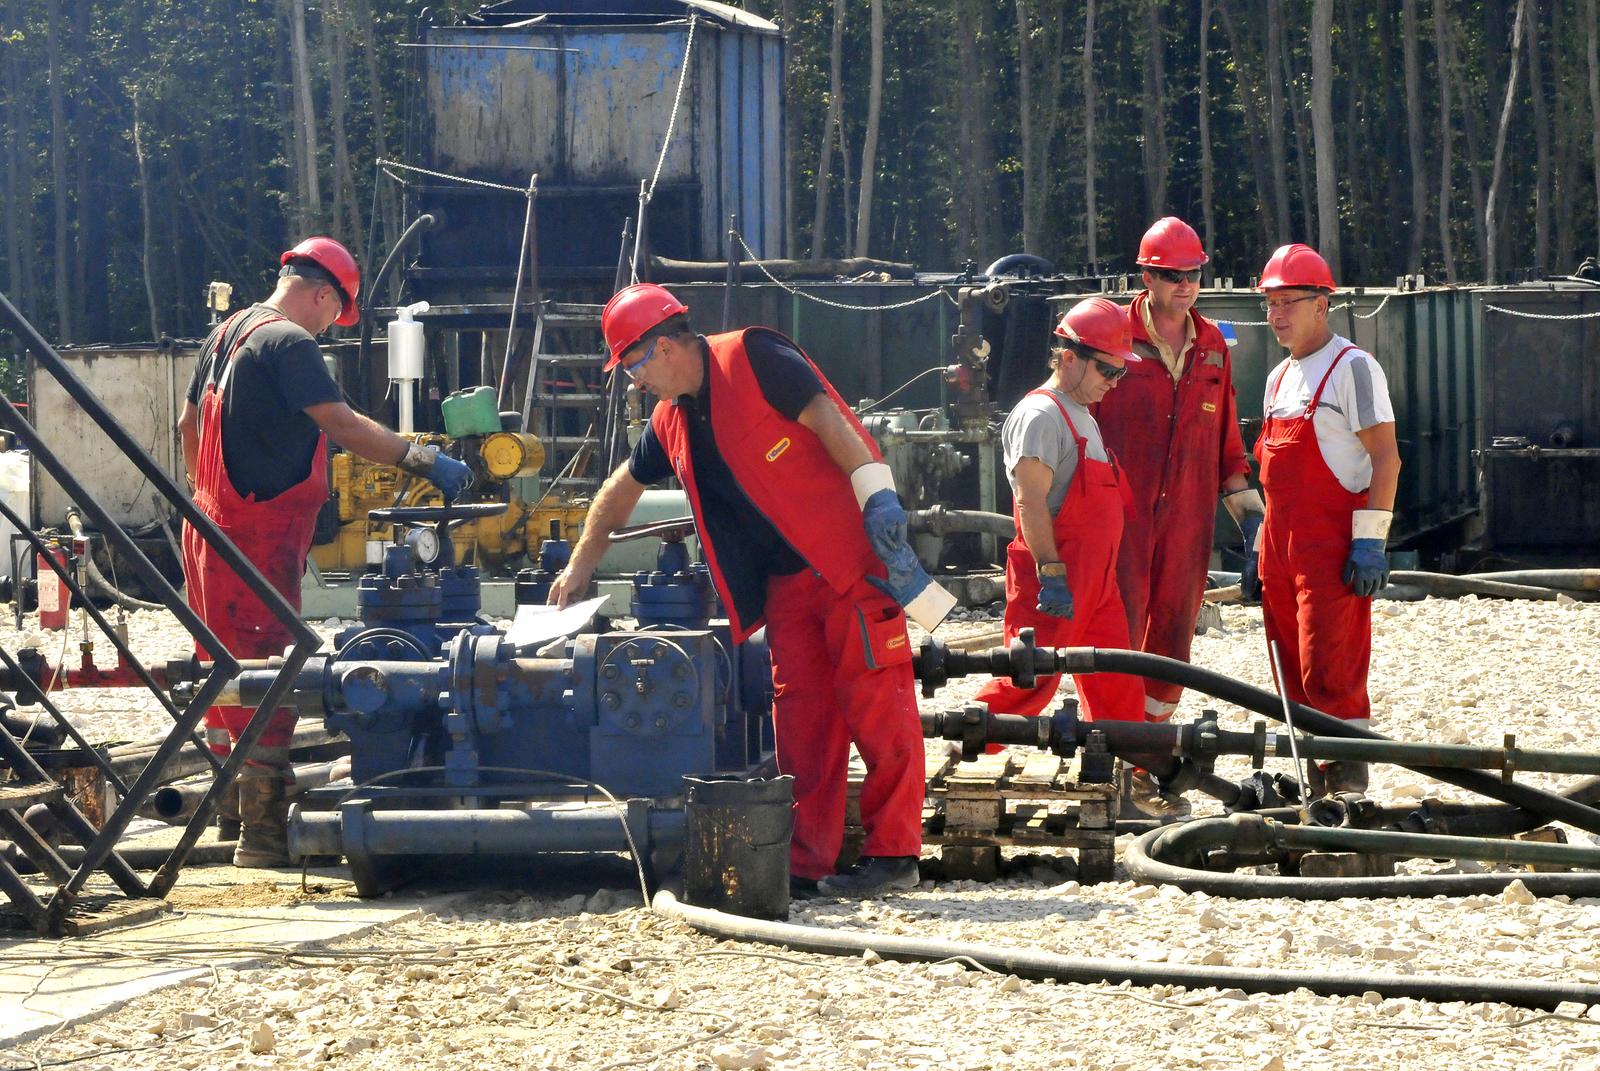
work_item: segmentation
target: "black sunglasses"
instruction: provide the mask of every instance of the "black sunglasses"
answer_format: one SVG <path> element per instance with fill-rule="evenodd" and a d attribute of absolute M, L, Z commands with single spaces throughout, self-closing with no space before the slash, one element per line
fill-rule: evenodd
<path fill-rule="evenodd" d="M 1113 365 L 1094 356 L 1087 359 L 1094 364 L 1100 374 L 1107 382 L 1114 383 L 1125 376 L 1129 370 L 1126 365 L 1121 366 Z"/>
<path fill-rule="evenodd" d="M 1185 282 L 1198 282 L 1201 277 L 1201 269 L 1178 270 L 1158 267 L 1151 267 L 1147 269 L 1152 274 L 1168 283 L 1175 284 Z"/>

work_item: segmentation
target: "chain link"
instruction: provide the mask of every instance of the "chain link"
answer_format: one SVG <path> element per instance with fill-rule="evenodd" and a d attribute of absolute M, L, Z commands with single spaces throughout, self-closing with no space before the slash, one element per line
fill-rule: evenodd
<path fill-rule="evenodd" d="M 508 185 L 435 171 L 386 159 L 380 159 L 375 163 L 384 168 L 393 167 L 439 179 L 512 193 L 522 196 L 527 196 L 527 188 Z M 404 180 L 396 176 L 391 176 L 403 184 Z"/>
<path fill-rule="evenodd" d="M 792 295 L 826 306 L 848 311 L 873 312 L 890 311 L 913 306 L 946 295 L 943 288 L 907 301 L 882 306 L 854 305 L 827 300 L 794 288 L 777 279 L 748 245 L 740 232 L 730 229 L 729 234 L 737 241 L 752 262 L 771 282 Z"/>
<path fill-rule="evenodd" d="M 1498 313 L 1514 317 L 1550 321 L 1570 321 L 1600 318 L 1600 311 L 1570 314 L 1551 314 L 1535 313 L 1515 310 L 1488 304 L 1484 304 L 1485 311 Z"/>
<path fill-rule="evenodd" d="M 689 19 L 689 26 L 684 56 L 672 109 L 661 150 L 648 188 L 643 197 L 647 203 L 652 199 L 672 139 L 692 56 L 698 17 L 692 14 Z"/>
<path fill-rule="evenodd" d="M 1377 316 L 1389 302 L 1394 295 L 1390 294 L 1385 296 L 1378 306 L 1369 313 L 1351 313 L 1355 319 L 1371 319 Z M 1264 327 L 1270 326 L 1270 321 L 1244 321 L 1217 319 L 1215 323 L 1225 323 L 1231 326 L 1241 326 Z M 1329 313 L 1354 308 L 1354 302 L 1344 302 L 1330 307 Z"/>

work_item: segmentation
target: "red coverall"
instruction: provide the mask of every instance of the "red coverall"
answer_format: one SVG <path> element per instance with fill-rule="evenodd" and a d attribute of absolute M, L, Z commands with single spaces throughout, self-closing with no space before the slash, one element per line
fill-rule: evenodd
<path fill-rule="evenodd" d="M 1038 646 L 1086 646 L 1126 649 L 1128 645 L 1127 623 L 1116 578 L 1116 561 L 1129 489 L 1116 464 L 1088 458 L 1085 443 L 1059 399 L 1049 391 L 1036 390 L 1056 403 L 1076 444 L 1077 464 L 1069 489 L 1053 522 L 1053 535 L 1073 598 L 1074 615 L 1069 619 L 1042 613 L 1036 608 L 1039 589 L 1035 559 L 1024 539 L 1020 513 L 1014 506 L 1017 536 L 1007 547 L 1004 641 L 1008 644 L 1022 628 L 1033 628 Z M 1143 690 L 1139 678 L 1098 672 L 1073 678 L 1086 717 L 1091 720 L 1143 720 Z M 975 697 L 994 713 L 1039 715 L 1054 698 L 1060 674 L 1039 677 L 1033 688 L 1024 689 L 1000 677 L 983 686 Z"/>
<path fill-rule="evenodd" d="M 1325 387 L 1350 345 L 1336 355 L 1302 417 L 1284 419 L 1267 416 L 1256 449 L 1266 501 L 1266 515 L 1261 529 L 1259 563 L 1265 633 L 1269 643 L 1277 642 L 1282 672 L 1281 687 L 1288 698 L 1347 721 L 1370 717 L 1367 683 L 1371 644 L 1371 599 L 1354 596 L 1341 576 L 1352 542 L 1352 513 L 1366 506 L 1368 494 L 1345 489 L 1323 458 L 1312 421 Z M 1283 362 L 1272 382 L 1269 399 L 1274 399 L 1288 361 Z"/>
<path fill-rule="evenodd" d="M 1135 351 L 1146 359 L 1127 365 L 1128 373 L 1094 409 L 1107 449 L 1117 458 L 1132 497 L 1117 559 L 1117 579 L 1126 610 L 1129 634 L 1134 649 L 1188 662 L 1211 553 L 1218 496 L 1226 480 L 1249 471 L 1239 430 L 1229 351 L 1217 326 L 1191 309 L 1196 334 L 1180 377 L 1175 380 L 1150 341 L 1142 312 L 1150 297 L 1147 292 L 1135 296 L 1129 312 Z M 1154 702 L 1175 704 L 1182 695 L 1182 686 L 1146 679 L 1143 691 Z"/>
<path fill-rule="evenodd" d="M 301 605 L 301 584 L 318 510 L 327 497 L 326 436 L 319 436 L 307 477 L 266 502 L 239 496 L 226 470 L 222 440 L 222 409 L 233 366 L 232 359 L 255 329 L 284 318 L 267 316 L 242 333 L 227 354 L 218 381 L 206 385 L 199 407 L 199 440 L 193 500 L 297 611 Z M 281 655 L 293 637 L 215 550 L 185 523 L 182 544 L 188 604 L 236 658 L 247 659 Z M 297 717 L 292 707 L 274 711 L 249 760 L 253 765 L 286 766 L 289 746 Z M 255 708 L 218 705 L 207 710 L 206 723 L 213 750 L 226 754 L 245 727 Z M 214 337 L 224 339 L 228 331 L 226 324 Z M 219 731 L 225 731 L 230 742 L 222 744 Z M 197 645 L 201 657 L 210 656 Z"/>
<path fill-rule="evenodd" d="M 812 880 L 834 874 L 843 838 L 849 744 L 855 744 L 867 768 L 860 799 L 866 856 L 918 856 L 921 848 L 921 810 L 925 794 L 924 754 L 904 612 L 865 577 L 887 575 L 866 537 L 848 474 L 841 471 L 814 432 L 768 405 L 752 370 L 741 331 L 708 336 L 712 434 L 734 479 L 751 503 L 812 568 L 769 579 L 763 619 L 742 621 L 719 565 L 714 533 L 703 523 L 686 419 L 679 407 L 662 400 L 652 412 L 652 426 L 687 494 L 697 520 L 704 556 L 738 642 L 766 624 L 775 690 L 774 728 L 779 771 L 795 776 L 795 821 L 791 852 L 791 875 Z M 878 460 L 878 450 L 848 407 L 818 370 L 824 390 Z"/>

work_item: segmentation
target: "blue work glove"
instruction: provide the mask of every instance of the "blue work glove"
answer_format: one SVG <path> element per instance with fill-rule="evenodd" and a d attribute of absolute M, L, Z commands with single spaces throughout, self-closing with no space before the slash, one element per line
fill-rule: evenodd
<path fill-rule="evenodd" d="M 932 584 L 932 580 L 907 542 L 903 541 L 887 556 L 879 554 L 887 570 L 887 577 L 882 579 L 870 575 L 866 579 L 893 599 L 902 607 L 907 607 Z"/>
<path fill-rule="evenodd" d="M 1343 581 L 1357 597 L 1373 597 L 1387 585 L 1390 570 L 1386 550 L 1386 539 L 1392 513 L 1386 510 L 1357 510 L 1353 515 L 1351 548 L 1342 573 Z"/>
<path fill-rule="evenodd" d="M 421 446 L 412 443 L 399 466 L 406 471 L 423 477 L 436 486 L 442 493 L 445 503 L 449 504 L 471 487 L 474 478 L 471 470 L 466 464 L 447 455 L 436 446 Z"/>
<path fill-rule="evenodd" d="M 908 548 L 908 516 L 896 492 L 889 489 L 883 489 L 870 494 L 862 508 L 863 522 L 872 548 L 881 561 L 892 569 L 891 558 L 899 554 L 901 548 Z"/>
<path fill-rule="evenodd" d="M 1262 595 L 1262 585 L 1259 574 L 1259 558 L 1258 539 L 1263 517 L 1259 514 L 1246 514 L 1240 522 L 1243 539 L 1243 560 L 1240 583 L 1242 601 L 1256 603 L 1260 602 Z"/>
<path fill-rule="evenodd" d="M 1036 607 L 1039 612 L 1064 619 L 1072 619 L 1074 610 L 1072 594 L 1068 586 L 1064 575 L 1056 576 L 1039 576 L 1040 589 Z"/>

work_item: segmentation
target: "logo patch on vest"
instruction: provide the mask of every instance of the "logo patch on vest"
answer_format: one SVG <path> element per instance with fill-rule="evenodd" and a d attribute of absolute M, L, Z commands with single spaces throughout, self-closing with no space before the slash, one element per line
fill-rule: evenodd
<path fill-rule="evenodd" d="M 902 635 L 893 637 L 886 641 L 885 647 L 889 650 L 893 650 L 905 645 L 908 641 L 906 636 Z"/>
<path fill-rule="evenodd" d="M 775 443 L 766 453 L 766 461 L 770 463 L 776 461 L 791 445 L 791 439 L 788 437 L 783 437 Z"/>
<path fill-rule="evenodd" d="M 1202 409 L 1209 413 L 1213 413 L 1217 411 L 1217 407 L 1216 404 L 1208 402 L 1202 402 Z"/>

